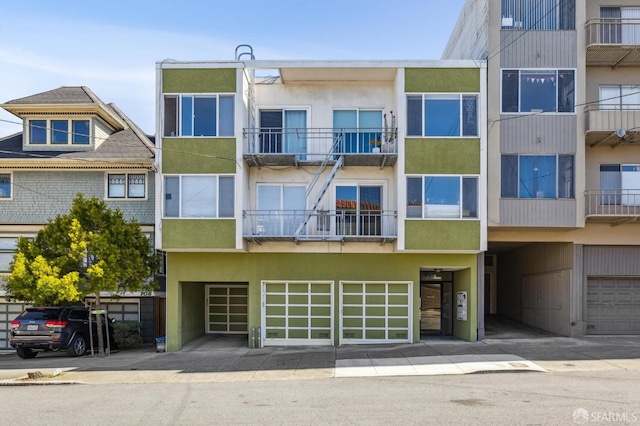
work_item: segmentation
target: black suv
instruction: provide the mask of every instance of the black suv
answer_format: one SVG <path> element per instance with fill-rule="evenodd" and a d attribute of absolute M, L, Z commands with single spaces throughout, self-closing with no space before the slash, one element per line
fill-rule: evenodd
<path fill-rule="evenodd" d="M 95 316 L 92 315 L 92 328 L 90 334 L 89 323 L 89 310 L 81 306 L 71 306 L 69 307 L 40 307 L 28 308 L 11 323 L 9 338 L 9 343 L 17 350 L 17 354 L 22 358 L 26 359 L 35 357 L 40 352 L 66 350 L 70 356 L 82 356 L 88 348 L 90 336 L 93 337 L 94 347 L 97 347 L 97 326 Z M 113 337 L 113 327 L 110 321 L 103 314 L 102 319 L 103 327 L 108 324 L 109 334 L 109 346 L 114 349 L 115 343 Z M 105 332 L 104 337 L 104 344 L 107 345 L 107 336 Z"/>

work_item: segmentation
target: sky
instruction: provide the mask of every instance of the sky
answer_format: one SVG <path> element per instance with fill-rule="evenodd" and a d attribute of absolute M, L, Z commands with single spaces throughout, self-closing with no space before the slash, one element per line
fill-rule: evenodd
<path fill-rule="evenodd" d="M 364 60 L 387 59 L 408 60 L 439 59 L 466 0 L 326 0 L 319 2 L 304 0 L 181 0 L 126 1 L 46 0 L 0 0 L 0 103 L 65 86 L 88 86 L 104 103 L 114 103 L 148 134 L 155 134 L 155 63 L 164 59 L 187 60 L 234 60 L 235 48 L 240 44 L 251 44 L 256 60 Z M 0 138 L 22 130 L 20 119 L 0 109 Z"/>

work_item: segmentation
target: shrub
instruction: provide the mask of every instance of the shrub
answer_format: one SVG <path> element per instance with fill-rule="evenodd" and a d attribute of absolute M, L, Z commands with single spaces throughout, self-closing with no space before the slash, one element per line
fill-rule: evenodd
<path fill-rule="evenodd" d="M 114 338 L 117 345 L 120 350 L 123 350 L 137 348 L 141 346 L 143 342 L 143 340 L 139 333 L 142 323 L 135 321 L 122 321 L 113 323 L 114 329 Z"/>

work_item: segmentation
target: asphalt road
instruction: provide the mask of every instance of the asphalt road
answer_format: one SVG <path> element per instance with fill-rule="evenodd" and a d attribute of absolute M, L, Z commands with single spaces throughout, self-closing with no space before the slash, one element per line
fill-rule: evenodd
<path fill-rule="evenodd" d="M 336 424 L 396 425 L 417 424 L 510 424 L 583 424 L 640 423 L 640 371 L 591 371 L 566 373 L 504 373 L 446 376 L 375 377 L 340 379 L 262 381 L 223 383 L 121 384 L 107 385 L 57 385 L 0 387 L 0 398 L 4 409 L 0 424 L 41 423 L 73 425 L 141 425 L 278 424 L 313 425 Z"/>

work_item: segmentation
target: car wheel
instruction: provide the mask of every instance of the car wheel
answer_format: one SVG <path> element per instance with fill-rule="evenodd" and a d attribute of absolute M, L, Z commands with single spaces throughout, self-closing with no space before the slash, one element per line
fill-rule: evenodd
<path fill-rule="evenodd" d="M 79 356 L 83 355 L 86 351 L 87 346 L 85 338 L 82 336 L 75 336 L 71 343 L 67 348 L 67 353 L 71 356 Z"/>
<path fill-rule="evenodd" d="M 32 350 L 28 348 L 17 348 L 17 353 L 20 358 L 25 359 L 29 359 L 34 358 L 37 354 L 37 352 Z"/>

